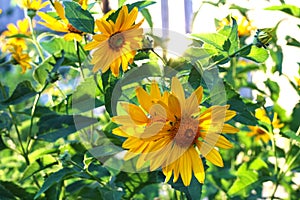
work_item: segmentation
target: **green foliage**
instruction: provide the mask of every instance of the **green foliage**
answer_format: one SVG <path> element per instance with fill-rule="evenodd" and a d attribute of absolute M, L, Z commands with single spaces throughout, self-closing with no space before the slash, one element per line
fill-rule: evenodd
<path fill-rule="evenodd" d="M 243 24 L 237 16 L 232 17 L 228 14 L 226 25 L 222 24 L 222 20 L 216 19 L 217 31 L 210 33 L 190 33 L 191 44 L 185 49 L 179 49 L 182 55 L 171 49 L 172 34 L 167 39 L 156 34 L 154 29 L 156 22 L 150 6 L 156 2 L 148 0 L 126 4 L 127 0 L 118 0 L 119 8 L 104 19 L 116 22 L 122 6 L 127 6 L 129 12 L 136 6 L 150 28 L 150 33 L 144 33 L 143 48 L 131 52 L 131 39 L 111 36 L 103 36 L 94 24 L 104 14 L 99 10 L 94 9 L 97 1 L 88 2 L 87 9 L 83 9 L 78 0 L 72 1 L 61 1 L 64 6 L 65 20 L 57 21 L 57 27 L 63 29 L 55 32 L 41 31 L 33 27 L 28 28 L 29 33 L 18 33 L 2 37 L 4 46 L 11 39 L 18 39 L 17 43 L 28 46 L 20 52 L 19 58 L 28 58 L 31 68 L 20 74 L 14 67 L 24 66 L 11 51 L 1 52 L 0 59 L 1 80 L 0 89 L 0 199 L 114 199 L 272 199 L 282 198 L 278 194 L 278 187 L 283 188 L 287 199 L 297 199 L 299 195 L 299 184 L 296 180 L 296 173 L 300 173 L 300 128 L 300 103 L 282 102 L 282 95 L 286 90 L 279 80 L 284 77 L 294 91 L 288 94 L 300 94 L 299 73 L 291 76 L 286 73 L 290 66 L 286 66 L 286 45 L 299 48 L 300 42 L 289 34 L 284 39 L 278 30 L 281 20 L 272 28 L 262 29 L 253 36 L 249 8 L 221 0 L 217 2 L 205 1 L 201 3 L 220 8 L 225 6 L 238 12 L 249 21 Z M 116 134 L 118 125 L 114 117 L 118 114 L 129 113 L 137 118 L 125 121 L 126 134 L 133 136 L 143 126 L 149 127 L 154 122 L 165 123 L 160 113 L 141 115 L 140 111 L 146 112 L 135 92 L 138 86 L 150 93 L 152 81 L 156 81 L 161 92 L 170 91 L 173 95 L 177 93 L 169 90 L 174 76 L 182 83 L 186 97 L 199 87 L 203 86 L 203 96 L 197 109 L 191 116 L 201 120 L 202 114 L 206 115 L 205 119 L 214 118 L 207 111 L 214 105 L 228 105 L 230 110 L 235 112 L 224 112 L 225 119 L 220 119 L 214 124 L 205 125 L 213 130 L 220 128 L 219 134 L 233 145 L 231 149 L 221 138 L 216 138 L 216 145 L 224 166 L 219 168 L 209 160 L 221 162 L 217 154 L 204 155 L 203 149 L 197 149 L 194 143 L 188 147 L 195 148 L 204 165 L 205 180 L 203 184 L 198 182 L 192 170 L 192 178 L 188 187 L 183 184 L 181 170 L 191 170 L 185 163 L 177 163 L 168 182 L 163 171 L 170 166 L 163 162 L 156 171 L 150 171 L 151 162 L 145 156 L 143 169 L 135 173 L 138 156 L 124 160 L 125 151 L 129 145 L 136 145 L 135 149 L 129 149 L 144 155 L 146 150 L 152 150 L 160 145 L 158 135 L 148 138 L 133 137 L 129 140 Z M 112 48 L 112 42 L 123 45 L 127 54 L 119 64 L 120 72 L 116 78 L 110 70 L 102 70 L 95 72 L 91 70 L 95 62 L 94 56 L 103 48 L 110 48 L 116 55 L 106 55 L 96 62 L 113 62 L 117 56 L 118 47 Z M 285 4 L 283 0 L 281 5 L 271 6 L 264 9 L 281 11 L 298 18 L 300 12 L 297 6 Z M 74 28 L 80 31 L 81 41 L 67 41 L 60 33 L 75 33 Z M 164 134 L 172 129 L 180 131 L 187 127 L 176 127 L 183 121 L 177 120 L 174 126 L 170 121 L 165 124 L 168 129 L 159 130 Z M 152 94 L 149 102 L 169 107 L 173 102 L 160 99 Z M 141 110 L 123 109 L 118 102 L 127 102 L 137 105 Z M 91 52 L 87 51 L 84 46 L 93 40 L 99 42 Z M 181 164 L 187 168 L 181 168 L 178 181 L 173 183 L 174 174 Z M 206 131 L 198 129 L 197 140 L 207 142 L 203 137 Z M 238 128 L 239 132 L 235 134 L 226 133 L 232 126 Z M 51 16 L 59 20 L 59 14 L 53 8 L 53 12 L 46 12 Z M 265 132 L 271 138 L 264 141 L 257 137 L 264 136 Z M 279 46 L 277 41 L 286 39 L 287 44 Z M 268 191 L 264 184 L 272 184 L 272 191 Z M 145 141 L 159 142 L 157 146 L 152 146 Z M 134 35 L 129 31 L 121 35 L 125 37 Z M 254 82 L 261 73 L 265 79 Z M 240 35 L 243 28 L 250 32 L 245 35 Z M 125 65 L 124 58 L 128 63 L 128 70 L 124 71 Z M 146 116 L 148 121 L 135 122 Z M 175 37 L 175 43 L 181 44 L 181 40 Z M 257 110 L 266 111 L 265 117 Z M 175 108 L 166 111 L 167 115 Z M 36 16 L 37 23 L 41 20 Z M 191 105 L 185 105 L 187 110 Z M 257 135 L 249 136 L 251 132 Z M 178 141 L 172 140 L 172 144 Z"/>
<path fill-rule="evenodd" d="M 80 5 L 74 2 L 65 1 L 64 3 L 65 7 L 65 13 L 66 17 L 71 24 L 77 29 L 83 32 L 90 33 L 94 33 L 94 19 L 90 12 L 86 10 L 83 10 Z"/>

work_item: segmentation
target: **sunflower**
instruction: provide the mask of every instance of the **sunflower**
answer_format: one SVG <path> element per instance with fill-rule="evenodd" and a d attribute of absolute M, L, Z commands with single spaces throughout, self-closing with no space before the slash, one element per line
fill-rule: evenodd
<path fill-rule="evenodd" d="M 279 122 L 281 121 L 277 118 L 278 116 L 276 112 L 274 112 L 272 123 L 270 119 L 267 115 L 265 110 L 261 108 L 255 110 L 255 117 L 260 120 L 260 121 L 270 125 L 275 129 L 279 129 L 283 127 L 285 125 Z M 261 139 L 266 143 L 271 139 L 272 135 L 267 130 L 262 127 L 257 125 L 258 126 L 248 126 L 248 127 L 250 130 L 247 135 L 249 136 L 253 136 L 255 137 L 255 141 L 257 141 Z"/>
<path fill-rule="evenodd" d="M 232 17 L 237 21 L 238 27 L 238 36 L 241 37 L 245 37 L 250 35 L 252 31 L 256 29 L 248 19 L 244 16 L 242 17 Z M 221 28 L 226 25 L 230 25 L 231 24 L 231 20 L 227 19 L 230 17 L 227 17 L 225 18 L 219 22 L 219 28 Z"/>
<path fill-rule="evenodd" d="M 32 18 L 33 17 L 36 15 L 36 12 L 45 7 L 50 3 L 48 1 L 42 2 L 42 0 L 18 0 L 18 5 L 22 8 L 26 10 L 28 16 Z"/>
<path fill-rule="evenodd" d="M 22 69 L 22 73 L 25 73 L 27 69 L 31 69 L 30 60 L 31 62 L 30 56 L 28 54 L 24 53 L 22 47 L 19 45 L 11 44 L 8 50 L 11 54 L 12 58 L 12 64 L 19 65 L 20 65 Z"/>
<path fill-rule="evenodd" d="M 77 29 L 70 24 L 68 20 L 65 16 L 65 13 L 64 8 L 60 2 L 56 1 L 55 0 L 54 5 L 55 9 L 60 19 L 57 19 L 45 13 L 39 12 L 38 14 L 44 22 L 38 22 L 42 25 L 50 29 L 55 31 L 60 32 L 67 33 L 64 35 L 64 39 L 68 41 L 72 40 L 81 41 L 82 39 L 83 32 Z"/>
<path fill-rule="evenodd" d="M 24 37 L 18 37 L 17 35 L 29 36 L 31 34 L 29 24 L 29 22 L 27 18 L 25 18 L 25 19 L 17 21 L 17 25 L 15 25 L 11 23 L 7 25 L 7 30 L 2 33 L 2 36 L 6 37 L 6 38 L 2 47 L 2 50 L 3 52 L 7 50 L 11 44 L 18 44 L 23 49 L 27 49 L 26 41 L 25 41 Z M 12 36 L 17 36 L 15 37 L 10 37 Z"/>
<path fill-rule="evenodd" d="M 121 103 L 122 108 L 126 111 L 127 115 L 113 116 L 112 121 L 122 126 L 112 130 L 114 134 L 127 138 L 122 147 L 129 150 L 123 159 L 127 160 L 139 155 L 136 165 L 138 169 L 142 167 L 145 162 L 149 162 L 151 172 L 161 167 L 163 172 L 166 177 L 166 183 L 173 176 L 173 182 L 176 182 L 180 176 L 184 185 L 189 186 L 193 173 L 199 182 L 203 184 L 205 176 L 203 164 L 199 154 L 215 165 L 221 167 L 224 165 L 221 156 L 215 147 L 229 149 L 233 145 L 220 133 L 235 133 L 239 131 L 237 128 L 225 123 L 236 115 L 235 111 L 229 110 L 229 106 L 213 106 L 201 112 L 199 105 L 202 100 L 203 90 L 202 86 L 198 88 L 186 99 L 183 87 L 175 76 L 172 80 L 171 92 L 167 92 L 161 93 L 157 83 L 152 83 L 150 94 L 140 87 L 135 90 L 140 106 L 128 103 Z"/>
<path fill-rule="evenodd" d="M 42 2 L 42 0 L 18 0 L 18 4 L 20 7 L 25 9 L 37 11 L 47 6 L 49 3 L 48 1 Z"/>
<path fill-rule="evenodd" d="M 127 6 L 123 6 L 120 10 L 117 18 L 115 23 L 111 20 L 99 19 L 101 20 L 96 20 L 96 24 L 101 34 L 94 35 L 93 38 L 94 40 L 85 46 L 85 50 L 90 50 L 95 49 L 92 60 L 92 64 L 94 64 L 93 72 L 100 70 L 104 73 L 110 68 L 113 75 L 117 77 L 119 74 L 119 69 L 121 64 L 124 72 L 128 69 L 128 63 L 132 63 L 137 49 L 140 49 L 142 45 L 142 38 L 143 31 L 140 27 L 143 21 L 142 19 L 138 24 L 134 24 L 137 17 L 138 10 L 135 6 L 129 13 Z"/>

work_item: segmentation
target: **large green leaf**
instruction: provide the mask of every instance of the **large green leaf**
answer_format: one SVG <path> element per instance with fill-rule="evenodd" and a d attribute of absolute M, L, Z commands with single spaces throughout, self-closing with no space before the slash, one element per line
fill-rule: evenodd
<path fill-rule="evenodd" d="M 27 167 L 24 172 L 21 180 L 25 180 L 25 179 L 30 177 L 36 173 L 40 171 L 44 170 L 54 165 L 58 164 L 57 160 L 50 155 L 44 155 L 44 156 L 38 159 L 32 163 L 28 166 Z"/>
<path fill-rule="evenodd" d="M 62 50 L 64 53 L 64 57 L 68 60 L 72 61 L 73 62 L 78 62 L 78 57 L 74 41 L 66 41 L 64 38 L 54 37 L 52 39 L 45 41 L 44 41 L 40 43 L 43 48 L 44 49 L 50 54 L 52 55 L 61 54 Z M 79 48 L 80 57 L 81 61 L 85 60 L 86 59 L 86 55 L 84 50 L 81 48 Z M 56 56 L 59 57 L 61 56 Z M 68 64 L 70 63 L 65 63 Z"/>
<path fill-rule="evenodd" d="M 77 3 L 69 1 L 64 1 L 63 3 L 65 7 L 65 13 L 66 17 L 71 24 L 77 29 L 83 32 L 90 33 L 94 33 L 94 19 L 93 17 L 88 10 L 86 10 L 82 9 L 80 5 Z"/>
<path fill-rule="evenodd" d="M 237 179 L 236 180 L 231 187 L 228 192 L 228 193 L 230 196 L 243 192 L 246 188 L 251 187 L 251 185 L 255 183 L 258 179 L 258 174 L 254 171 L 247 168 L 247 163 L 243 163 L 239 168 L 236 175 L 237 175 Z"/>
<path fill-rule="evenodd" d="M 126 5 L 128 8 L 128 12 L 129 12 L 135 7 L 137 7 L 139 11 L 140 11 L 152 4 L 157 3 L 153 1 L 148 1 L 148 0 L 146 1 L 140 1 L 130 4 L 126 4 Z M 120 7 L 118 10 L 110 15 L 107 20 L 111 20 L 115 22 L 121 9 Z"/>
<path fill-rule="evenodd" d="M 64 138 L 68 136 L 70 134 L 74 133 L 79 130 L 97 122 L 97 120 L 93 118 L 77 115 L 59 115 L 53 114 L 55 115 L 49 115 L 43 116 L 41 117 L 39 122 L 38 123 L 38 134 L 37 139 L 45 140 L 51 142 L 53 142 L 60 138 Z"/>
<path fill-rule="evenodd" d="M 42 193 L 46 192 L 50 187 L 57 183 L 58 183 L 63 180 L 67 179 L 73 175 L 77 173 L 77 171 L 75 169 L 71 168 L 64 168 L 51 174 L 48 177 L 45 181 L 40 189 L 34 197 L 34 199 L 36 199 L 40 197 Z"/>
<path fill-rule="evenodd" d="M 94 109 L 102 105 L 104 105 L 104 94 L 101 93 L 97 87 L 96 83 L 95 82 L 94 77 L 88 77 L 82 82 L 78 86 L 72 96 L 72 114 L 79 114 L 79 113 Z"/>
<path fill-rule="evenodd" d="M 143 16 L 146 20 L 148 24 L 150 27 L 151 28 L 153 28 L 153 24 L 151 15 L 148 9 L 145 8 L 141 10 L 141 12 Z"/>
<path fill-rule="evenodd" d="M 11 96 L 3 101 L 0 102 L 0 104 L 5 105 L 14 105 L 22 102 L 29 99 L 30 98 L 37 94 L 37 93 L 29 81 L 25 80 L 17 85 L 17 86 L 13 92 Z"/>
<path fill-rule="evenodd" d="M 177 182 L 173 183 L 172 181 L 173 177 L 171 177 L 171 179 L 168 183 L 175 189 L 185 193 L 186 196 L 188 200 L 199 199 L 201 199 L 202 192 L 202 188 L 203 184 L 199 183 L 199 181 L 193 175 L 189 186 L 184 186 L 183 182 L 182 181 L 181 177 L 179 178 Z"/>
<path fill-rule="evenodd" d="M 158 183 L 162 182 L 161 175 L 160 177 L 159 172 L 155 171 L 157 172 L 139 173 L 130 173 L 120 172 L 116 177 L 115 181 L 116 185 L 125 189 L 125 195 L 123 196 L 125 199 L 129 199 L 133 198 L 135 194 L 137 194 L 146 186 L 150 184 Z"/>
<path fill-rule="evenodd" d="M 279 96 L 280 89 L 278 83 L 269 79 L 268 79 L 264 82 L 269 89 L 271 94 L 271 98 L 275 103 L 278 100 Z"/>
<path fill-rule="evenodd" d="M 284 12 L 295 17 L 296 17 L 300 18 L 300 8 L 294 5 L 284 4 L 283 5 L 275 6 L 273 6 L 265 8 L 267 10 L 276 10 Z"/>
<path fill-rule="evenodd" d="M 35 194 L 30 193 L 25 189 L 21 187 L 15 183 L 6 181 L 0 181 L 0 199 L 9 200 L 14 199 L 31 200 L 33 199 L 33 195 Z"/>
<path fill-rule="evenodd" d="M 269 55 L 267 50 L 263 48 L 256 47 L 255 45 L 248 45 L 250 46 L 246 46 L 243 50 L 242 49 L 239 55 L 242 57 L 246 58 L 250 60 L 254 61 L 258 63 L 262 63 L 262 62 L 266 61 Z"/>
<path fill-rule="evenodd" d="M 238 26 L 236 21 L 233 17 L 232 19 L 232 25 L 230 33 L 228 38 L 230 42 L 230 46 L 228 51 L 229 55 L 231 55 L 235 53 L 239 48 L 239 43 L 238 30 Z"/>
<path fill-rule="evenodd" d="M 201 33 L 199 34 L 191 34 L 191 36 L 195 39 L 200 40 L 208 44 L 213 46 L 217 49 L 221 51 L 224 51 L 224 47 L 223 46 L 225 42 L 227 39 L 227 37 L 222 34 L 218 33 Z"/>

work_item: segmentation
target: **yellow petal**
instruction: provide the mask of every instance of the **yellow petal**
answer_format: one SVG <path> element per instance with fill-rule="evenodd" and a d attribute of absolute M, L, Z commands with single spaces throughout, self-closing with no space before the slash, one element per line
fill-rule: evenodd
<path fill-rule="evenodd" d="M 197 146 L 201 153 L 206 159 L 212 163 L 217 166 L 222 167 L 224 166 L 222 158 L 218 151 L 212 146 L 206 143 L 200 142 L 196 142 Z"/>
<path fill-rule="evenodd" d="M 136 93 L 139 104 L 141 105 L 143 109 L 149 113 L 151 107 L 153 103 L 152 104 L 152 100 L 150 96 L 143 88 L 139 87 L 136 89 Z"/>
<path fill-rule="evenodd" d="M 133 104 L 132 104 L 125 102 L 121 102 L 120 104 L 125 111 L 129 114 L 133 121 L 135 121 L 135 122 L 143 124 L 144 123 L 148 123 L 149 120 L 145 114 L 141 109 L 141 108 Z"/>
<path fill-rule="evenodd" d="M 172 83 L 171 88 L 173 95 L 175 95 L 178 99 L 181 105 L 183 105 L 185 100 L 185 96 L 183 88 L 177 77 L 173 77 L 172 79 Z"/>
<path fill-rule="evenodd" d="M 58 15 L 61 19 L 66 19 L 64 9 L 62 5 L 59 1 L 55 1 L 54 4 L 55 9 Z"/>
<path fill-rule="evenodd" d="M 160 99 L 161 97 L 161 95 L 159 87 L 157 83 L 156 82 L 152 82 L 151 85 L 150 96 L 153 98 L 155 98 Z"/>
<path fill-rule="evenodd" d="M 175 115 L 179 120 L 181 117 L 181 106 L 179 100 L 175 96 L 171 94 L 169 97 L 168 104 L 168 105 L 170 109 Z"/>

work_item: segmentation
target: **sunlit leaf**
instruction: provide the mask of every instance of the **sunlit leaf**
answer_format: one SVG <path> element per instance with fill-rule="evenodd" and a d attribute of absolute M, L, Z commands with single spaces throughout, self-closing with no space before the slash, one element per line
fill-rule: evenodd
<path fill-rule="evenodd" d="M 237 175 L 237 179 L 236 180 L 231 187 L 228 192 L 229 195 L 231 196 L 241 192 L 248 187 L 251 187 L 252 183 L 253 184 L 258 180 L 258 176 L 257 172 L 254 171 L 247 168 L 247 164 L 245 163 L 239 167 L 239 168 L 236 175 Z"/>
<path fill-rule="evenodd" d="M 14 105 L 22 102 L 29 99 L 30 98 L 37 94 L 37 93 L 29 81 L 25 80 L 17 85 L 17 86 L 13 92 L 11 96 L 3 101 L 0 102 L 0 104 L 5 105 Z"/>
<path fill-rule="evenodd" d="M 262 62 L 266 61 L 269 55 L 267 50 L 263 48 L 256 47 L 255 45 L 251 45 L 246 47 L 240 52 L 240 56 L 256 62 L 258 63 L 262 63 Z"/>
<path fill-rule="evenodd" d="M 71 24 L 77 29 L 83 32 L 90 33 L 94 33 L 94 19 L 93 17 L 88 10 L 86 10 L 82 9 L 80 5 L 77 3 L 68 1 L 64 1 L 63 3 L 65 6 L 65 13 L 66 17 Z"/>
<path fill-rule="evenodd" d="M 30 193 L 25 189 L 21 187 L 15 183 L 6 181 L 0 181 L 0 198 L 5 200 L 16 199 L 16 198 L 24 200 L 32 200 L 34 194 Z"/>
<path fill-rule="evenodd" d="M 53 173 L 48 176 L 40 189 L 34 197 L 34 199 L 36 199 L 40 197 L 42 193 L 46 192 L 50 187 L 57 183 L 58 183 L 63 180 L 66 179 L 72 175 L 76 174 L 78 172 L 75 169 L 71 168 L 64 168 L 60 170 Z"/>
<path fill-rule="evenodd" d="M 269 79 L 268 79 L 264 82 L 269 89 L 271 93 L 271 99 L 276 102 L 278 100 L 279 96 L 280 89 L 278 83 Z"/>
<path fill-rule="evenodd" d="M 294 5 L 284 4 L 283 5 L 273 6 L 265 8 L 265 10 L 276 10 L 284 12 L 295 17 L 296 17 L 300 18 L 300 8 Z"/>

